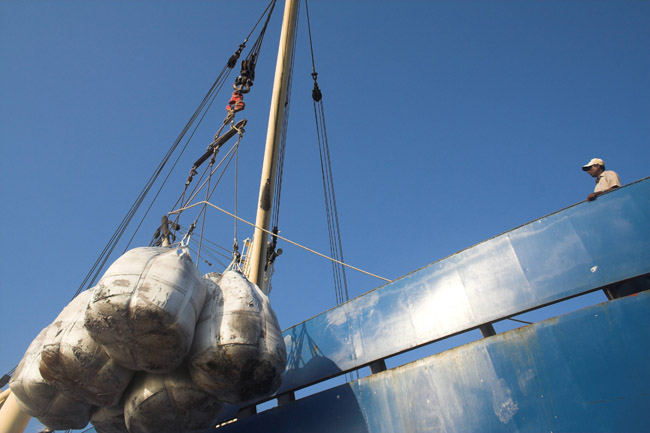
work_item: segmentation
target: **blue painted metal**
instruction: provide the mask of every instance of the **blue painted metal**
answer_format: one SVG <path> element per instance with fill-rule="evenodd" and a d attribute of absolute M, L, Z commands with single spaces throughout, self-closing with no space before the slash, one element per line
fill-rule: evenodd
<path fill-rule="evenodd" d="M 289 361 L 278 395 L 427 343 L 538 307 L 650 272 L 650 179 L 645 179 L 598 198 L 595 202 L 584 202 L 525 225 L 441 260 L 284 331 Z"/>
<path fill-rule="evenodd" d="M 612 301 L 475 342 L 277 407 L 217 429 L 221 433 L 260 431 L 272 432 L 373 432 L 551 432 L 574 431 L 605 432 L 650 432 L 650 389 L 650 292 L 646 292 Z"/>
<path fill-rule="evenodd" d="M 592 203 L 584 202 L 525 225 L 439 261 L 286 330 L 283 334 L 290 359 L 278 395 L 324 380 L 335 375 L 478 326 L 638 276 L 650 274 L 650 179 L 645 179 L 600 197 Z M 238 406 L 227 406 L 222 415 L 223 420 L 235 418 Z"/>

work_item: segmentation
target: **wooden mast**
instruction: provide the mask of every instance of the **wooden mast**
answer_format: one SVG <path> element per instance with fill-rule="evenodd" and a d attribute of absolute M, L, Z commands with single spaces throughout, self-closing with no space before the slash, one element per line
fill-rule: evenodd
<path fill-rule="evenodd" d="M 0 433 L 22 433 L 27 426 L 31 418 L 31 416 L 21 411 L 20 407 L 18 405 L 12 392 L 8 389 L 2 393 L 3 398 L 2 405 L 0 409 Z"/>
<path fill-rule="evenodd" d="M 264 269 L 266 262 L 267 240 L 269 235 L 263 230 L 269 230 L 271 211 L 274 194 L 277 163 L 281 137 L 281 131 L 284 119 L 285 104 L 287 99 L 294 43 L 299 0 L 286 0 L 273 89 L 260 187 L 258 205 L 253 242 L 251 247 L 247 278 L 268 294 L 268 284 L 264 280 Z"/>

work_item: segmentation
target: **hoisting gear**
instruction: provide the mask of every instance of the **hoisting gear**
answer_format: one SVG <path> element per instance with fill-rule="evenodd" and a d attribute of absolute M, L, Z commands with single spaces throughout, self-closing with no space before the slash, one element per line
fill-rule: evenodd
<path fill-rule="evenodd" d="M 197 168 L 210 157 L 216 154 L 223 145 L 231 138 L 235 135 L 242 132 L 244 127 L 247 123 L 247 119 L 242 119 L 234 125 L 232 125 L 228 131 L 219 137 L 216 137 L 213 141 L 207 148 L 206 152 L 196 161 L 190 171 L 186 184 L 187 185 L 193 180 L 193 176 L 197 174 Z"/>
<path fill-rule="evenodd" d="M 272 231 L 272 238 L 267 244 L 266 258 L 266 262 L 264 270 L 267 271 L 269 267 L 273 265 L 275 259 L 283 253 L 282 249 L 276 249 L 277 245 L 277 240 L 278 228 L 279 227 L 275 226 Z"/>
<path fill-rule="evenodd" d="M 238 243 L 236 237 L 234 240 L 232 256 L 233 256 L 232 263 L 236 264 L 238 266 L 240 265 L 242 257 L 242 255 L 239 249 Z"/>
<path fill-rule="evenodd" d="M 314 81 L 314 87 L 312 91 L 312 97 L 315 102 L 320 102 L 322 98 L 322 93 L 318 86 L 317 79 L 318 73 L 314 72 L 311 75 Z"/>
<path fill-rule="evenodd" d="M 257 55 L 253 54 L 249 59 L 242 60 L 240 74 L 236 79 L 233 85 L 233 92 L 226 108 L 227 112 L 239 112 L 245 108 L 245 104 L 243 101 L 243 95 L 249 92 L 255 78 L 255 70 Z"/>
<path fill-rule="evenodd" d="M 245 108 L 245 104 L 243 101 L 243 96 L 242 91 L 234 90 L 226 108 L 227 112 L 237 112 L 241 111 Z"/>
<path fill-rule="evenodd" d="M 176 237 L 172 230 L 177 231 L 181 229 L 180 225 L 174 222 L 169 221 L 167 215 L 163 215 L 161 218 L 161 225 L 156 231 L 154 235 L 154 246 L 165 246 L 170 245 L 172 241 L 175 241 Z"/>
<path fill-rule="evenodd" d="M 242 60 L 241 65 L 240 75 L 236 79 L 233 85 L 233 90 L 240 92 L 243 94 L 249 92 L 255 78 L 255 70 L 257 55 L 253 54 L 249 59 Z"/>
<path fill-rule="evenodd" d="M 245 42 L 241 44 L 240 44 L 238 48 L 234 54 L 230 57 L 227 63 L 227 67 L 231 69 L 235 66 L 242 52 L 245 47 Z"/>
<path fill-rule="evenodd" d="M 192 222 L 186 233 L 181 241 L 181 245 L 185 246 L 189 245 L 190 240 L 194 230 L 196 227 L 196 223 Z"/>

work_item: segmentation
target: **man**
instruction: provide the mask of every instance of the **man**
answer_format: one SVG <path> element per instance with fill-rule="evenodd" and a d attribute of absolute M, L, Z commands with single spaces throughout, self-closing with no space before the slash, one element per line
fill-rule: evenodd
<path fill-rule="evenodd" d="M 600 195 L 617 188 L 621 186 L 618 174 L 613 171 L 606 171 L 603 159 L 593 158 L 581 169 L 591 175 L 596 181 L 596 186 L 593 193 L 589 194 L 586 201 L 593 201 Z"/>

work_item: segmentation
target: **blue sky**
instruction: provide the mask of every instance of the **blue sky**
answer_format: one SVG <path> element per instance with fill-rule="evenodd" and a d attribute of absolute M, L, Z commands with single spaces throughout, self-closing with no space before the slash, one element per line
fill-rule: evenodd
<path fill-rule="evenodd" d="M 324 102 L 345 261 L 391 280 L 532 220 L 584 200 L 594 183 L 579 167 L 593 157 L 603 158 L 625 184 L 650 175 L 650 3 L 644 0 L 586 1 L 311 1 L 310 10 L 316 62 Z M 132 203 L 232 53 L 254 25 L 267 2 L 173 1 L 9 1 L 0 3 L 0 231 L 5 244 L 0 265 L 0 374 L 16 366 L 30 341 L 68 303 Z M 311 63 L 303 8 L 299 28 L 280 221 L 283 236 L 328 255 L 329 249 L 311 97 Z M 283 330 L 335 305 L 330 263 L 286 244 L 277 263 L 271 299 Z M 239 156 L 237 208 L 241 217 L 253 222 L 282 8 L 278 6 L 264 42 L 254 85 L 241 116 L 249 119 Z M 201 154 L 224 119 L 229 86 L 239 71 L 236 67 L 131 246 L 147 245 L 162 213 L 169 211 L 180 193 L 191 163 Z M 229 248 L 233 241 L 233 222 L 214 211 L 208 212 L 212 239 Z M 347 270 L 351 298 L 383 284 L 379 280 Z M 233 189 L 228 187 L 212 201 L 228 210 L 234 210 Z M 238 224 L 238 239 L 253 235 L 245 225 Z"/>

